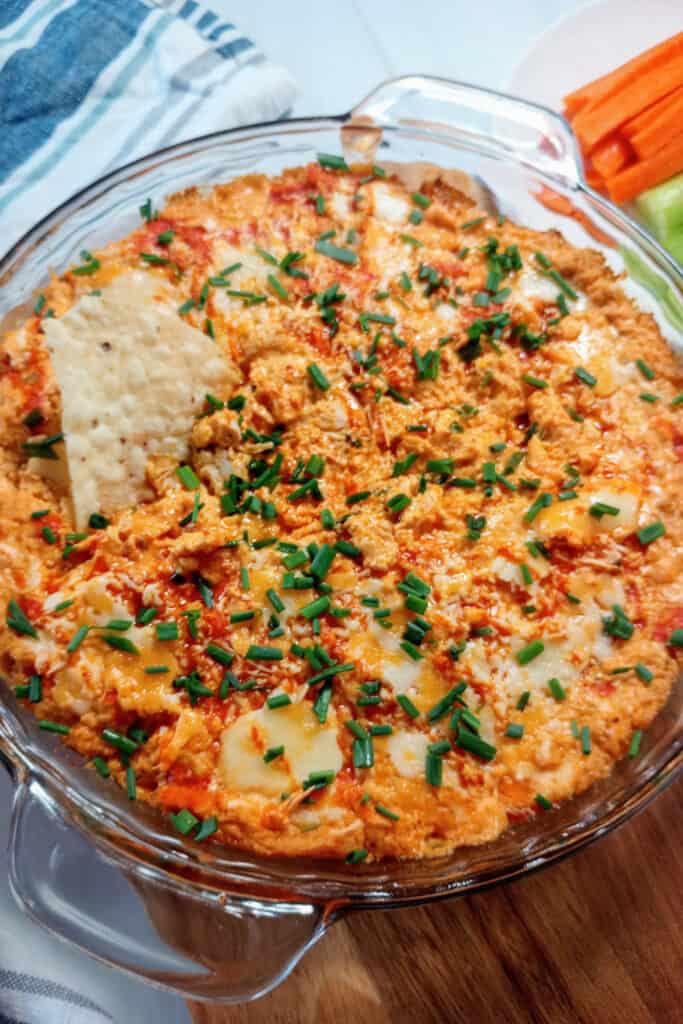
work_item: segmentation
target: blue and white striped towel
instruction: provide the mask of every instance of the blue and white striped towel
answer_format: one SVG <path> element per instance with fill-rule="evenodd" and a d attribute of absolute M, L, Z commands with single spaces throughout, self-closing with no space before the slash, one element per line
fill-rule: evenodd
<path fill-rule="evenodd" d="M 53 207 L 107 171 L 156 149 L 212 131 L 280 117 L 291 107 L 296 90 L 288 71 L 267 61 L 253 43 L 232 23 L 198 0 L 0 0 L 0 252 L 4 251 Z M 226 0 L 217 0 L 217 6 L 226 7 Z"/>

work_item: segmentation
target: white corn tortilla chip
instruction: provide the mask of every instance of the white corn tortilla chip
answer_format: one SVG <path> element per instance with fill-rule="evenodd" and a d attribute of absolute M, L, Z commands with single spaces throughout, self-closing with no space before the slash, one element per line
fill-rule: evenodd
<path fill-rule="evenodd" d="M 82 529 L 91 513 L 111 511 L 136 504 L 147 496 L 145 468 L 150 455 L 166 454 L 180 461 L 186 457 L 192 425 L 206 393 L 229 394 L 239 380 L 239 372 L 210 337 L 184 322 L 159 279 L 148 273 L 137 271 L 123 274 L 97 295 L 83 296 L 63 317 L 45 320 L 45 335 L 62 401 L 62 420 L 76 525 Z"/>

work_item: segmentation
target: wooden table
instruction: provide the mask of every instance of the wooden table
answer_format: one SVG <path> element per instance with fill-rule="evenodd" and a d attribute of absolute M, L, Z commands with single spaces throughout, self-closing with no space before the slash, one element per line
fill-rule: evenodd
<path fill-rule="evenodd" d="M 191 1006 L 195 1024 L 421 1024 L 530 1024 L 672 1024 L 683 1019 L 683 929 L 681 925 L 681 896 L 683 889 L 683 816 L 680 812 L 683 782 L 670 786 L 644 813 L 608 837 L 561 864 L 510 885 L 471 897 L 428 907 L 391 912 L 364 912 L 336 925 L 280 988 L 256 1003 L 234 1007 Z"/>

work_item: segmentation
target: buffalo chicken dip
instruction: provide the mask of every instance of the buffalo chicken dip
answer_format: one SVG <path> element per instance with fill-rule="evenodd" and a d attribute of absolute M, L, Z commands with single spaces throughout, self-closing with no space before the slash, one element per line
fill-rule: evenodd
<path fill-rule="evenodd" d="M 653 319 L 635 308 L 600 255 L 484 212 L 446 180 L 430 174 L 415 192 L 380 166 L 349 167 L 342 157 L 321 155 L 317 164 L 175 195 L 158 211 L 149 200 L 130 236 L 81 257 L 37 296 L 31 316 L 0 347 L 0 596 L 7 617 L 0 631 L 0 670 L 44 730 L 62 735 L 99 773 L 166 814 L 177 831 L 198 842 L 213 838 L 261 853 L 368 859 L 425 857 L 492 840 L 512 822 L 543 814 L 607 773 L 621 756 L 637 756 L 644 731 L 669 695 L 683 638 L 683 377 Z"/>

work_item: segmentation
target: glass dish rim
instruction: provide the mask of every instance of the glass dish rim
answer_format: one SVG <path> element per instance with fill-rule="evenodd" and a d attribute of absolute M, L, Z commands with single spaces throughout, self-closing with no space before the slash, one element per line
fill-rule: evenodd
<path fill-rule="evenodd" d="M 234 890 L 264 898 L 275 888 L 278 900 L 327 899 L 331 892 L 355 907 L 376 905 L 397 906 L 472 892 L 518 877 L 562 859 L 615 828 L 646 806 L 683 768 L 683 747 L 673 743 L 657 768 L 644 773 L 643 778 L 594 821 L 581 824 L 574 834 L 559 833 L 545 838 L 530 857 L 522 848 L 518 857 L 507 860 L 504 867 L 471 874 L 466 869 L 440 882 L 400 879 L 402 866 L 422 864 L 426 871 L 434 862 L 428 858 L 418 862 L 379 862 L 361 873 L 346 869 L 342 862 L 319 861 L 298 857 L 277 859 L 226 846 L 199 848 L 160 830 L 146 827 L 141 815 L 124 814 L 100 784 L 89 788 L 93 795 L 87 799 L 85 790 L 73 786 L 73 770 L 48 756 L 55 750 L 33 723 L 18 719 L 11 709 L 0 717 L 0 745 L 20 778 L 29 777 L 38 781 L 49 801 L 68 819 L 117 860 L 133 863 L 175 885 L 210 890 Z M 0 257 L 0 288 L 11 270 L 18 271 L 54 228 L 105 193 L 164 163 L 226 142 L 245 143 L 253 139 L 295 134 L 299 130 L 325 129 L 350 123 L 356 108 L 345 113 L 262 122 L 210 133 L 163 148 L 110 171 L 71 195 L 37 222 Z M 571 188 L 609 211 L 617 225 L 627 224 L 647 250 L 654 251 L 673 278 L 683 282 L 680 267 L 642 227 L 586 185 L 576 162 L 577 177 Z M 536 110 L 569 127 L 561 116 L 547 108 L 494 90 L 429 76 L 405 76 L 417 82 L 443 82 L 514 103 L 517 107 Z M 404 80 L 400 78 L 383 81 L 360 105 L 385 87 Z M 388 890 L 382 887 L 389 874 L 395 875 Z M 303 874 L 299 869 L 314 862 L 315 866 Z M 16 740 L 19 735 L 27 741 L 22 747 Z"/>

